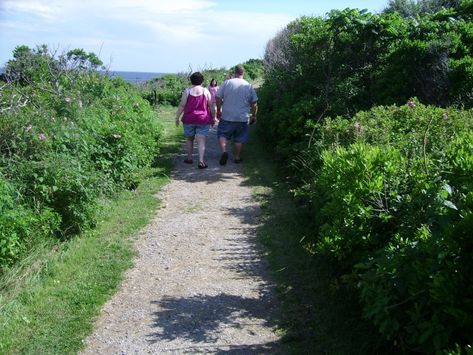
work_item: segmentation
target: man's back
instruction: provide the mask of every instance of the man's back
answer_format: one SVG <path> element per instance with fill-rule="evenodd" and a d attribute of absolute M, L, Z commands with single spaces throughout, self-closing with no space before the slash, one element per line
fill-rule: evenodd
<path fill-rule="evenodd" d="M 234 78 L 226 81 L 220 87 L 217 93 L 217 97 L 219 97 L 223 100 L 222 113 L 222 119 L 228 121 L 232 121 L 247 122 L 249 110 L 251 104 L 257 101 L 257 97 L 254 89 L 247 81 L 242 78 Z"/>

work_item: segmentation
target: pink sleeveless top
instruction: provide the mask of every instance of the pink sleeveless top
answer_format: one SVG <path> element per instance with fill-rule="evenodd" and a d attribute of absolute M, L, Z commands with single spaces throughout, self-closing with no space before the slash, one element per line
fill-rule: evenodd
<path fill-rule="evenodd" d="M 214 123 L 213 121 L 211 113 L 208 109 L 208 101 L 207 97 L 203 94 L 198 96 L 192 96 L 188 90 L 187 101 L 184 108 L 184 112 L 182 120 L 183 124 L 200 124 L 205 125 Z"/>
<path fill-rule="evenodd" d="M 216 103 L 216 94 L 218 90 L 219 87 L 217 86 L 209 86 L 208 89 L 211 95 L 211 103 L 214 104 Z"/>

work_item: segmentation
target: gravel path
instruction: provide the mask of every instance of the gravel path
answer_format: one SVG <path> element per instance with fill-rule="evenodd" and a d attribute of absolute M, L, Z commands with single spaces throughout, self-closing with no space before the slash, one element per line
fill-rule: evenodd
<path fill-rule="evenodd" d="M 219 152 L 214 129 L 208 139 L 206 156 L 210 167 L 203 170 L 197 169 L 197 161 L 193 165 L 183 164 L 184 154 L 176 157 L 173 179 L 162 191 L 163 206 L 150 224 L 140 235 L 136 244 L 139 254 L 136 259 L 134 268 L 128 272 L 118 292 L 103 308 L 92 335 L 85 340 L 84 354 L 270 354 L 281 353 L 273 319 L 277 309 L 277 303 L 268 276 L 266 262 L 261 259 L 262 251 L 256 240 L 256 230 L 260 210 L 241 174 L 241 165 L 233 163 L 231 153 L 227 166 L 218 166 Z"/>

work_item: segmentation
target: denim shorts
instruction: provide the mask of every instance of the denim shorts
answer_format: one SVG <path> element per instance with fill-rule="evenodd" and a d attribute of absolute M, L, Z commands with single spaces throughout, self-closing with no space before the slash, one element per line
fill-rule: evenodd
<path fill-rule="evenodd" d="M 184 128 L 184 133 L 185 137 L 189 138 L 194 136 L 197 135 L 207 136 L 209 132 L 210 129 L 210 125 L 196 124 L 183 124 Z"/>
<path fill-rule="evenodd" d="M 235 143 L 247 143 L 249 138 L 249 127 L 247 122 L 237 122 L 221 120 L 219 121 L 217 133 L 218 138 L 223 137 L 230 141 L 233 137 Z"/>

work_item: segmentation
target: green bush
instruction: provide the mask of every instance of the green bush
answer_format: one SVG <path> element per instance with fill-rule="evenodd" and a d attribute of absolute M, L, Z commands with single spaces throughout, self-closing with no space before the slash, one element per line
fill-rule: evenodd
<path fill-rule="evenodd" d="M 473 112 L 425 106 L 411 99 L 406 106 L 376 107 L 368 111 L 358 113 L 352 120 L 341 118 L 327 120 L 313 127 L 313 143 L 303 156 L 300 175 L 305 183 L 295 190 L 312 202 L 316 230 L 308 241 L 312 250 L 333 259 L 338 267 L 337 273 L 351 287 L 359 291 L 364 316 L 375 324 L 382 335 L 404 349 L 433 353 L 458 346 L 464 347 L 472 343 L 473 322 L 469 316 L 473 311 L 472 262 L 473 240 L 471 233 L 473 229 Z"/>
<path fill-rule="evenodd" d="M 473 321 L 471 317 L 473 298 L 472 276 L 473 266 L 471 255 L 473 248 L 473 239 L 471 235 L 473 228 L 473 185 L 471 178 L 473 171 L 473 133 L 461 135 L 446 147 L 446 158 L 442 165 L 448 181 L 432 181 L 426 191 L 426 184 L 416 180 L 410 183 L 419 185 L 412 190 L 421 192 L 424 202 L 420 204 L 421 198 L 416 196 L 415 206 L 405 210 L 416 215 L 402 219 L 407 223 L 393 236 L 392 240 L 356 268 L 360 281 L 359 285 L 365 316 L 373 320 L 383 334 L 389 339 L 393 339 L 406 348 L 410 348 L 429 353 L 437 352 L 443 349 L 453 349 L 455 344 L 467 345 L 473 342 Z M 422 207 L 416 214 L 414 207 Z"/>
<path fill-rule="evenodd" d="M 21 45 L 14 50 L 14 59 L 7 63 L 6 74 L 7 82 L 2 89 L 0 104 L 0 166 L 3 176 L 18 198 L 7 203 L 5 208 L 10 209 L 14 201 L 19 207 L 15 212 L 5 213 L 3 223 L 18 223 L 10 236 L 3 239 L 11 259 L 29 244 L 28 240 L 36 229 L 44 230 L 44 235 L 58 234 L 63 237 L 73 235 L 95 224 L 98 198 L 122 188 L 134 188 L 139 182 L 143 169 L 150 166 L 158 153 L 161 128 L 154 112 L 134 86 L 120 79 L 111 79 L 96 72 L 100 62 L 95 55 L 79 50 L 73 50 L 56 57 L 44 46 L 33 49 Z M 7 262 L 5 257 L 0 264 Z"/>
<path fill-rule="evenodd" d="M 473 111 L 461 110 L 472 107 L 471 66 L 473 35 L 471 1 L 425 1 L 415 3 L 395 2 L 381 15 L 350 9 L 329 12 L 326 17 L 302 17 L 291 23 L 268 42 L 264 58 L 265 70 L 264 86 L 260 89 L 260 119 L 258 125 L 275 152 L 292 167 L 296 194 L 310 203 L 315 227 L 313 234 L 304 238 L 307 249 L 332 261 L 336 277 L 360 296 L 354 305 L 361 304 L 364 317 L 378 327 L 381 336 L 403 352 L 439 353 L 451 351 L 465 352 L 473 343 L 472 232 L 472 151 Z M 403 13 L 395 11 L 399 5 Z M 421 102 L 439 106 L 425 106 Z"/>
<path fill-rule="evenodd" d="M 327 150 L 323 152 L 321 168 L 317 175 L 317 186 L 318 196 L 324 196 L 324 201 L 316 215 L 321 229 L 318 234 L 317 249 L 322 252 L 338 259 L 349 265 L 363 258 L 384 245 L 399 222 L 398 217 L 399 201 L 396 201 L 404 183 L 404 178 L 400 172 L 405 170 L 406 166 L 405 160 L 397 150 L 392 148 L 383 148 L 361 144 L 355 144 L 345 148 L 338 148 L 333 151 Z"/>
<path fill-rule="evenodd" d="M 57 230 L 59 219 L 58 215 L 48 210 L 37 213 L 18 202 L 18 193 L 11 184 L 6 181 L 2 175 L 0 175 L 0 272 L 4 266 L 9 265 L 21 256 L 26 249 L 33 236 L 37 239 L 47 237 Z"/>
<path fill-rule="evenodd" d="M 4 265 L 7 264 L 16 258 L 21 252 L 23 248 L 23 240 L 30 231 L 29 229 L 32 223 L 33 216 L 20 207 L 16 206 L 13 195 L 13 190 L 3 178 L 0 178 L 0 265 Z"/>
<path fill-rule="evenodd" d="M 367 110 L 377 105 L 402 105 L 411 97 L 418 97 L 421 102 L 446 107 L 454 104 L 460 107 L 470 108 L 472 101 L 471 58 L 473 54 L 473 28 L 468 6 L 462 5 L 434 12 L 426 11 L 417 17 L 404 17 L 396 13 L 371 14 L 365 11 L 350 9 L 330 12 L 326 17 L 303 17 L 292 22 L 268 43 L 264 57 L 265 71 L 264 84 L 260 91 L 260 123 L 267 135 L 267 139 L 275 142 L 275 149 L 281 153 L 283 158 L 294 158 L 294 150 L 287 147 L 307 145 L 307 134 L 302 132 L 322 119 L 339 116 L 352 117 L 361 110 Z"/>

